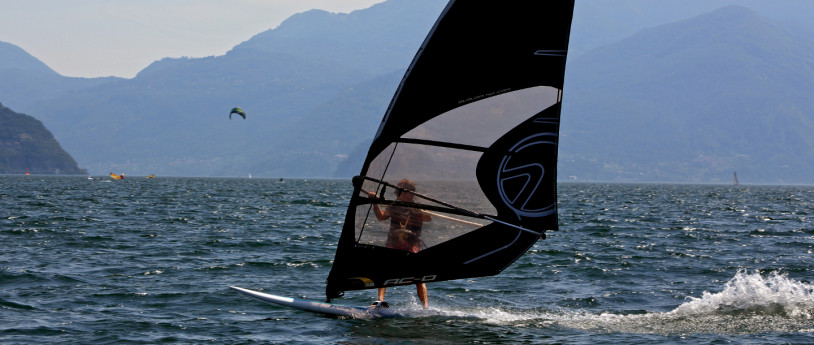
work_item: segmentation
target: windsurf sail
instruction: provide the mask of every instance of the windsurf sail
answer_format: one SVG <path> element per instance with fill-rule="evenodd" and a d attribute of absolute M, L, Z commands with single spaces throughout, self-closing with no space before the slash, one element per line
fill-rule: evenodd
<path fill-rule="evenodd" d="M 548 230 L 557 230 L 556 171 L 559 124 L 566 56 L 574 4 L 573 0 L 512 2 L 463 0 L 452 0 L 446 7 L 422 45 L 402 80 L 373 140 L 359 175 L 353 179 L 353 191 L 332 268 L 327 279 L 327 300 L 344 295 L 344 291 L 441 281 L 498 274 L 526 252 Z"/>
<path fill-rule="evenodd" d="M 125 175 L 123 174 L 118 175 L 111 172 L 110 175 L 111 178 L 117 180 L 124 179 L 125 177 Z"/>

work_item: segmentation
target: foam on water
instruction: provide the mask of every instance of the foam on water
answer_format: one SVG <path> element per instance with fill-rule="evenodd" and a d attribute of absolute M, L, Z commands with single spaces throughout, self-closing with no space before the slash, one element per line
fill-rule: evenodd
<path fill-rule="evenodd" d="M 721 314 L 726 315 L 772 315 L 783 316 L 794 319 L 814 319 L 814 285 L 791 279 L 785 274 L 774 272 L 765 277 L 758 273 L 748 273 L 740 270 L 730 281 L 726 283 L 723 290 L 717 293 L 704 292 L 701 298 L 689 297 L 690 301 L 681 305 L 669 313 L 678 316 L 709 315 Z"/>
<path fill-rule="evenodd" d="M 688 301 L 669 312 L 650 312 L 627 314 L 610 312 L 598 313 L 564 309 L 552 310 L 522 310 L 501 308 L 441 309 L 431 308 L 431 312 L 422 314 L 426 316 L 437 315 L 479 320 L 484 323 L 509 325 L 517 327 L 562 327 L 597 332 L 620 333 L 636 333 L 670 335 L 705 334 L 746 334 L 766 332 L 811 332 L 814 327 L 814 285 L 789 278 L 786 274 L 775 272 L 765 275 L 740 271 L 718 292 L 704 292 L 700 298 L 690 297 Z"/>

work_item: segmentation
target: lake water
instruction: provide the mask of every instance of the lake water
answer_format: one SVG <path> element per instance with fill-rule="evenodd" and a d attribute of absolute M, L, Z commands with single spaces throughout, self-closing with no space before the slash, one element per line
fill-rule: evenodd
<path fill-rule="evenodd" d="M 351 189 L 350 180 L 172 178 L 111 180 L 107 178 L 20 176 L 0 176 L 0 344 L 201 344 L 499 344 L 717 344 L 814 343 L 814 187 L 564 183 L 559 186 L 560 231 L 551 233 L 499 276 L 428 284 L 431 308 L 422 312 L 412 286 L 388 289 L 388 301 L 410 315 L 399 319 L 338 319 L 266 304 L 229 290 L 234 285 L 287 296 L 324 300 L 324 288 Z M 357 305 L 374 301 L 375 290 L 352 291 L 334 302 Z"/>

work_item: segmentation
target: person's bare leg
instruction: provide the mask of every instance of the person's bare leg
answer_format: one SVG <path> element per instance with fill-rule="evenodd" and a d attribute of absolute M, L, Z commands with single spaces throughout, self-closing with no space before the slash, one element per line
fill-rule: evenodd
<path fill-rule="evenodd" d="M 418 284 L 416 284 L 418 297 L 421 302 L 424 309 L 428 309 L 428 297 L 427 293 L 426 284 L 422 283 Z"/>
<path fill-rule="evenodd" d="M 378 301 L 384 301 L 385 291 L 387 290 L 384 288 L 379 288 L 378 291 Z"/>

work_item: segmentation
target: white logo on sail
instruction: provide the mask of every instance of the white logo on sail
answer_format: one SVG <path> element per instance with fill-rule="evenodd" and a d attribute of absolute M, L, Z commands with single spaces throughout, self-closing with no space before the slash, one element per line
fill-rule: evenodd
<path fill-rule="evenodd" d="M 544 153 L 557 149 L 556 133 L 540 133 L 528 137 L 520 141 L 511 148 L 506 156 L 502 159 L 498 173 L 498 187 L 500 195 L 505 204 L 519 216 L 532 217 L 541 217 L 555 213 L 555 204 L 540 205 L 538 200 L 543 193 L 550 192 L 543 190 L 543 181 L 545 174 L 545 168 L 540 160 L 545 157 Z"/>

